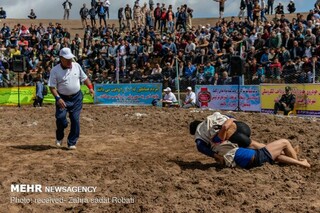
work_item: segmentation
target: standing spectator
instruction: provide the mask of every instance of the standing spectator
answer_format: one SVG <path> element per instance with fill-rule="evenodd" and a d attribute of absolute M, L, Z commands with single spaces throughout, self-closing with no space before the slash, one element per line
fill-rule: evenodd
<path fill-rule="evenodd" d="M 119 31 L 122 32 L 123 31 L 125 27 L 123 27 L 124 22 L 123 24 L 124 17 L 123 12 L 123 7 L 120 7 L 118 11 L 118 15 L 119 25 Z"/>
<path fill-rule="evenodd" d="M 138 2 L 136 2 L 134 7 L 133 9 L 133 13 L 134 23 L 135 29 L 136 29 L 140 27 L 141 27 L 141 16 L 142 18 L 141 11 L 141 7 L 140 7 Z"/>
<path fill-rule="evenodd" d="M 160 30 L 161 35 L 164 29 L 165 31 L 166 29 L 167 14 L 166 8 L 163 8 L 162 11 L 161 15 Z"/>
<path fill-rule="evenodd" d="M 95 18 L 97 13 L 96 12 L 96 8 L 93 6 L 91 6 L 91 10 L 90 8 L 89 12 L 91 24 L 91 27 L 95 27 L 96 25 L 96 19 Z"/>
<path fill-rule="evenodd" d="M 273 12 L 273 8 L 274 0 L 268 0 L 267 4 L 268 4 L 267 12 L 269 16 L 271 14 L 272 16 Z"/>
<path fill-rule="evenodd" d="M 295 9 L 295 4 L 293 0 L 290 0 L 289 4 L 287 6 L 287 10 L 288 10 L 290 14 L 295 12 L 296 8 Z"/>
<path fill-rule="evenodd" d="M 190 31 L 192 28 L 192 23 L 193 13 L 193 9 L 189 8 L 185 3 L 185 7 L 184 5 L 186 11 L 187 17 L 187 26 Z"/>
<path fill-rule="evenodd" d="M 63 2 L 63 5 L 62 3 L 64 10 L 64 15 L 63 19 L 65 20 L 65 19 L 69 20 L 70 11 L 72 6 L 72 4 L 73 3 L 69 2 L 69 0 L 65 0 L 67 1 Z"/>
<path fill-rule="evenodd" d="M 245 0 L 241 0 L 240 5 L 240 10 L 238 16 L 238 17 L 242 17 L 243 20 L 244 18 L 246 6 L 246 4 Z"/>
<path fill-rule="evenodd" d="M 196 105 L 196 94 L 192 91 L 192 87 L 188 86 L 190 87 L 187 87 L 187 92 L 184 103 L 183 104 L 183 108 L 188 108 L 195 107 Z"/>
<path fill-rule="evenodd" d="M 39 75 L 35 80 L 36 84 L 36 96 L 34 100 L 33 106 L 35 107 L 40 106 L 38 107 L 42 107 L 42 106 L 44 95 L 43 93 L 44 89 L 43 89 L 45 85 L 43 85 L 42 81 L 41 83 L 41 79 Z"/>
<path fill-rule="evenodd" d="M 2 9 L 4 8 L 2 7 L 0 7 L 0 19 L 6 19 L 7 15 L 6 16 L 6 11 Z"/>
<path fill-rule="evenodd" d="M 36 19 L 37 17 L 33 9 L 31 9 L 30 14 L 29 13 L 28 18 L 32 19 Z"/>
<path fill-rule="evenodd" d="M 219 18 L 223 18 L 224 13 L 224 9 L 226 0 L 215 0 L 213 1 L 219 2 Z"/>
<path fill-rule="evenodd" d="M 265 17 L 266 9 L 265 0 L 260 0 L 261 16 L 260 14 L 261 20 L 262 21 L 267 21 L 266 15 Z"/>
<path fill-rule="evenodd" d="M 258 26 L 259 22 L 259 19 L 261 14 L 260 13 L 261 9 L 258 1 L 255 1 L 253 11 L 253 22 L 256 22 Z"/>
<path fill-rule="evenodd" d="M 109 0 L 104 0 L 104 4 L 103 5 L 105 8 L 106 14 L 109 20 L 109 10 L 110 4 L 111 4 Z"/>
<path fill-rule="evenodd" d="M 98 3 L 97 12 L 98 14 L 100 27 L 102 27 L 102 19 L 104 23 L 104 27 L 107 27 L 106 20 L 106 12 L 105 8 L 102 4 L 102 2 L 100 2 Z"/>
<path fill-rule="evenodd" d="M 96 8 L 97 4 L 96 0 L 91 0 L 91 7 Z"/>
<path fill-rule="evenodd" d="M 81 19 L 83 28 L 84 30 L 87 25 L 88 25 L 87 20 L 87 16 L 89 15 L 89 11 L 87 7 L 86 8 L 86 4 L 83 4 L 83 6 L 80 10 L 79 12 Z"/>
<path fill-rule="evenodd" d="M 124 10 L 127 26 L 126 26 L 129 30 L 130 31 L 131 31 L 132 23 L 131 25 L 132 15 L 132 10 L 129 5 L 130 4 L 127 4 Z"/>
<path fill-rule="evenodd" d="M 93 85 L 78 63 L 72 61 L 75 56 L 74 56 L 69 48 L 62 48 L 59 54 L 61 63 L 52 68 L 50 72 L 49 85 L 51 93 L 52 93 L 56 100 L 56 110 L 55 114 L 56 118 L 56 124 L 57 128 L 56 133 L 56 145 L 61 147 L 64 136 L 64 130 L 68 125 L 68 121 L 66 117 L 68 111 L 71 123 L 71 127 L 67 142 L 68 148 L 72 150 L 76 149 L 76 145 L 80 134 L 80 114 L 82 107 L 83 94 L 80 89 L 80 82 L 83 82 L 89 89 L 91 95 L 94 95 Z"/>
<path fill-rule="evenodd" d="M 247 5 L 247 17 L 250 21 L 253 20 L 253 4 L 252 0 L 248 0 Z"/>
<path fill-rule="evenodd" d="M 153 0 L 149 0 L 149 9 L 153 8 L 154 4 L 154 1 Z"/>
<path fill-rule="evenodd" d="M 158 30 L 160 27 L 160 23 L 162 11 L 160 7 L 160 3 L 157 3 L 157 6 L 154 11 L 154 16 L 155 20 L 154 25 L 154 29 L 157 30 L 157 22 L 158 24 Z"/>

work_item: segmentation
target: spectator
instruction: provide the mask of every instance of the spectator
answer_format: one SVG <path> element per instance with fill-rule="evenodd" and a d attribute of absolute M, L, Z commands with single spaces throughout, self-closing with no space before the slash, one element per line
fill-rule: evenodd
<path fill-rule="evenodd" d="M 120 7 L 118 11 L 118 16 L 119 26 L 119 30 L 120 32 L 124 31 L 125 27 L 124 25 L 123 27 L 124 22 L 123 24 L 124 19 L 123 10 L 124 10 L 123 7 Z"/>
<path fill-rule="evenodd" d="M 33 9 L 31 9 L 30 14 L 29 13 L 28 18 L 32 19 L 36 19 L 37 17 Z"/>
<path fill-rule="evenodd" d="M 153 69 L 151 73 L 150 78 L 153 81 L 158 82 L 162 82 L 163 79 L 162 74 L 162 69 L 158 63 L 157 63 Z"/>
<path fill-rule="evenodd" d="M 295 9 L 295 4 L 293 0 L 290 0 L 289 4 L 287 6 L 287 10 L 288 10 L 290 14 L 295 12 L 296 8 Z"/>
<path fill-rule="evenodd" d="M 220 85 L 230 85 L 232 81 L 232 78 L 228 76 L 228 72 L 227 71 L 223 71 L 222 76 L 223 77 L 219 78 L 217 84 Z"/>
<path fill-rule="evenodd" d="M 0 19 L 6 19 L 7 15 L 6 16 L 6 11 L 2 9 L 4 8 L 2 7 L 0 7 Z"/>
<path fill-rule="evenodd" d="M 83 4 L 83 6 L 80 10 L 79 13 L 80 15 L 83 28 L 84 30 L 85 28 L 88 24 L 87 22 L 87 18 L 89 14 L 89 11 L 87 7 L 86 8 L 86 4 Z"/>
<path fill-rule="evenodd" d="M 73 3 L 69 2 L 69 0 L 65 0 L 67 1 L 63 2 L 63 5 L 62 3 L 64 10 L 64 15 L 63 19 L 65 20 L 65 19 L 69 20 L 70 11 L 72 6 L 72 4 Z"/>
<path fill-rule="evenodd" d="M 97 15 L 96 8 L 93 6 L 91 6 L 91 10 L 90 8 L 89 12 L 91 24 L 91 27 L 95 27 L 96 25 L 96 13 Z"/>
<path fill-rule="evenodd" d="M 141 11 L 141 7 L 140 7 L 138 2 L 136 2 L 133 8 L 133 13 L 134 25 L 135 29 L 137 29 L 141 27 L 141 22 L 142 24 L 141 19 L 142 18 Z"/>
<path fill-rule="evenodd" d="M 104 27 L 107 27 L 106 18 L 106 10 L 102 3 L 103 2 L 98 2 L 97 11 L 98 14 L 100 27 L 102 27 L 102 19 L 104 23 Z"/>
<path fill-rule="evenodd" d="M 241 0 L 240 3 L 240 10 L 238 15 L 239 19 L 241 16 L 243 20 L 244 18 L 246 6 L 246 1 L 245 0 Z"/>
<path fill-rule="evenodd" d="M 129 31 L 131 31 L 132 25 L 131 21 L 132 19 L 132 10 L 129 5 L 130 4 L 127 4 L 124 10 L 126 21 L 127 25 L 126 26 Z"/>
<path fill-rule="evenodd" d="M 267 4 L 268 4 L 267 14 L 270 15 L 271 14 L 272 16 L 273 12 L 273 8 L 274 0 L 268 0 Z"/>
<path fill-rule="evenodd" d="M 160 29 L 160 23 L 162 11 L 160 7 L 160 3 L 157 3 L 157 6 L 154 11 L 154 19 L 155 17 L 154 28 L 155 30 Z M 158 29 L 157 26 L 157 22 L 158 24 Z"/>
<path fill-rule="evenodd" d="M 267 21 L 267 19 L 265 15 L 267 8 L 265 2 L 265 0 L 260 0 L 261 14 L 261 21 Z"/>
<path fill-rule="evenodd" d="M 33 106 L 36 107 L 42 107 L 42 106 L 44 95 L 43 93 L 45 85 L 44 86 L 42 82 L 41 81 L 41 75 L 39 75 L 39 76 L 35 78 L 36 86 L 36 96 L 34 100 Z"/>
<path fill-rule="evenodd" d="M 104 0 L 103 7 L 104 5 L 106 13 L 108 20 L 109 18 L 109 9 L 111 4 L 109 0 Z"/>
<path fill-rule="evenodd" d="M 223 18 L 224 13 L 224 9 L 226 0 L 215 0 L 213 1 L 219 2 L 219 18 Z"/>
<path fill-rule="evenodd" d="M 277 7 L 275 7 L 275 14 L 284 14 L 284 8 L 281 2 L 280 1 Z"/>
<path fill-rule="evenodd" d="M 165 106 L 169 107 L 174 106 L 174 103 L 175 105 L 177 101 L 176 97 L 172 92 L 170 87 L 166 87 L 168 88 L 164 89 L 165 94 L 163 99 L 160 101 L 164 104 L 162 105 Z"/>
<path fill-rule="evenodd" d="M 189 108 L 196 107 L 196 94 L 192 91 L 192 87 L 187 87 L 187 92 L 184 103 L 183 104 L 183 108 Z"/>
<path fill-rule="evenodd" d="M 260 6 L 258 1 L 255 1 L 253 11 L 253 22 L 255 22 L 259 23 L 259 21 L 261 14 L 261 10 L 262 10 Z"/>

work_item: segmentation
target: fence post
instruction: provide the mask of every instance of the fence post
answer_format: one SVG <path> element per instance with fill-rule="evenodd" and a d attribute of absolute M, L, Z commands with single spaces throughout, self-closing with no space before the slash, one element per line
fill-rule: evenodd
<path fill-rule="evenodd" d="M 313 61 L 313 84 L 315 84 L 315 60 L 311 60 Z"/>

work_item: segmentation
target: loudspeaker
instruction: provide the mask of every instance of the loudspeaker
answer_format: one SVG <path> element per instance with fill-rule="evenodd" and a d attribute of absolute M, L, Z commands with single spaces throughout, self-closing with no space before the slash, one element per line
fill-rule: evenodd
<path fill-rule="evenodd" d="M 233 76 L 239 76 L 243 74 L 244 74 L 244 60 L 239 56 L 232 56 L 230 62 L 230 67 L 231 67 L 230 71 L 230 75 Z"/>
<path fill-rule="evenodd" d="M 14 57 L 13 55 L 12 68 L 14 72 L 22 72 L 26 71 L 26 61 L 24 56 L 19 55 L 15 55 Z"/>

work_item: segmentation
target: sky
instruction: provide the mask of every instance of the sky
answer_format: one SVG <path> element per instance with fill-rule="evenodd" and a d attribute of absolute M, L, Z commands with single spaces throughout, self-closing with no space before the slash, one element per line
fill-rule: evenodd
<path fill-rule="evenodd" d="M 62 19 L 63 15 L 63 9 L 62 4 L 65 0 L 1 0 L 0 4 L 7 13 L 7 18 L 19 18 L 17 19 L 26 18 L 29 14 L 32 7 L 39 19 Z M 214 17 L 218 17 L 219 11 L 218 13 L 219 4 L 213 0 L 154 0 L 155 3 L 166 3 L 166 5 L 172 4 L 174 9 L 183 4 L 188 4 L 194 11 L 194 17 L 197 18 Z M 110 11 L 110 19 L 117 19 L 117 12 L 119 7 L 124 6 L 128 3 L 131 7 L 134 3 L 134 0 L 110 0 L 111 4 Z M 237 16 L 239 10 L 240 0 L 227 0 L 225 4 L 225 16 Z M 85 2 L 89 7 L 91 0 L 69 0 L 73 5 L 71 10 L 70 19 L 80 19 L 79 14 L 79 10 Z M 313 8 L 313 6 L 316 0 L 294 0 L 297 10 L 296 12 L 306 12 Z M 274 6 L 281 2 L 286 6 L 290 0 L 284 0 L 280 1 L 276 0 Z M 150 2 L 147 0 L 140 0 L 140 6 L 145 2 Z"/>

